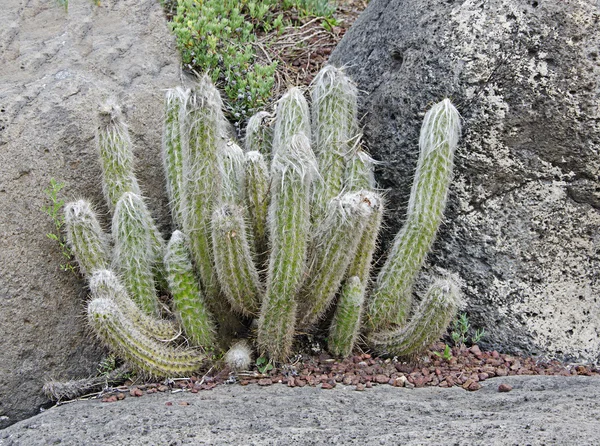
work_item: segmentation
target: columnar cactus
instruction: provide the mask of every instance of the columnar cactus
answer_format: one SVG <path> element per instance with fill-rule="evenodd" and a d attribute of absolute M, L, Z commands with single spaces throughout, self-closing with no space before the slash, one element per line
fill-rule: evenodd
<path fill-rule="evenodd" d="M 267 240 L 268 236 L 267 225 L 267 218 L 270 199 L 269 191 L 270 183 L 270 179 L 267 164 L 263 155 L 257 151 L 245 152 L 245 173 L 244 177 L 245 183 L 245 203 L 248 211 L 248 215 L 251 225 L 254 242 L 254 251 L 257 256 L 259 265 L 263 266 L 268 251 Z"/>
<path fill-rule="evenodd" d="M 164 261 L 166 276 L 173 299 L 174 312 L 191 344 L 207 350 L 213 349 L 216 344 L 216 327 L 204 300 L 200 287 L 195 276 L 188 248 L 188 242 L 186 236 L 180 231 L 176 230 L 172 235 L 167 247 Z"/>
<path fill-rule="evenodd" d="M 357 133 L 356 117 L 357 113 L 357 88 L 341 70 L 330 65 L 323 68 L 314 80 L 311 94 L 312 98 L 312 110 L 313 138 L 319 165 L 320 176 L 315 186 L 313 214 L 316 221 L 324 217 L 326 213 L 329 201 L 341 193 L 344 185 L 344 176 L 351 153 L 352 145 Z"/>
<path fill-rule="evenodd" d="M 360 330 L 362 312 L 365 293 L 365 287 L 357 276 L 353 276 L 348 278 L 342 288 L 339 299 L 332 322 L 330 327 L 328 339 L 328 350 L 335 356 L 345 357 L 350 355 L 354 346 Z"/>
<path fill-rule="evenodd" d="M 372 334 L 369 338 L 369 344 L 379 353 L 385 355 L 393 355 L 405 357 L 410 357 L 420 353 L 443 335 L 451 321 L 455 316 L 460 303 L 460 292 L 455 279 L 450 277 L 437 279 L 431 286 L 423 298 L 414 315 L 406 326 L 392 330 L 386 330 Z"/>
<path fill-rule="evenodd" d="M 149 376 L 164 377 L 188 376 L 202 368 L 207 358 L 199 352 L 191 349 L 177 349 L 148 337 L 135 327 L 128 318 L 123 315 L 115 302 L 109 299 L 97 298 L 90 301 L 88 305 L 88 321 L 103 342 L 111 349 L 116 352 L 139 371 Z"/>
<path fill-rule="evenodd" d="M 273 141 L 273 130 L 268 121 L 272 118 L 271 114 L 265 111 L 260 111 L 251 117 L 248 121 L 245 138 L 245 146 L 246 152 L 256 151 L 260 152 L 263 156 L 268 157 L 271 155 L 271 148 Z"/>
<path fill-rule="evenodd" d="M 97 129 L 96 140 L 101 162 L 103 182 L 103 192 L 109 208 L 114 211 L 118 200 L 126 192 L 131 192 L 139 195 L 140 191 L 138 183 L 134 174 L 132 145 L 126 125 L 123 121 L 120 107 L 111 101 L 107 101 L 99 111 L 99 124 Z"/>
<path fill-rule="evenodd" d="M 257 316 L 264 291 L 250 250 L 250 244 L 247 238 L 243 212 L 241 207 L 234 205 L 223 205 L 214 212 L 212 221 L 213 237 L 213 248 L 216 268 L 223 292 L 228 299 L 233 309 L 247 316 Z"/>
<path fill-rule="evenodd" d="M 149 224 L 149 212 L 141 196 L 126 191 L 118 201 L 114 213 L 112 225 L 112 232 L 114 240 L 114 264 L 123 277 L 126 289 L 143 311 L 150 315 L 159 315 L 160 311 L 158 300 L 156 294 L 153 267 L 157 259 L 152 240 L 152 230 Z"/>
<path fill-rule="evenodd" d="M 460 132 L 460 116 L 449 100 L 446 99 L 430 108 L 424 119 L 419 142 L 420 154 L 408 206 L 406 222 L 394 241 L 390 254 L 379 275 L 368 309 L 368 324 L 371 331 L 396 324 L 402 326 L 407 320 L 412 303 L 412 288 L 417 275 L 433 242 L 442 219 L 452 175 L 453 159 Z"/>
<path fill-rule="evenodd" d="M 77 200 L 79 201 L 68 203 L 65 207 L 65 220 L 67 236 L 67 242 L 71 248 L 79 265 L 81 271 L 84 276 L 89 279 L 95 270 L 108 268 L 110 261 L 110 250 L 107 237 L 101 228 L 96 215 L 90 203 L 85 200 Z"/>
<path fill-rule="evenodd" d="M 178 228 L 182 228 L 183 222 L 183 211 L 184 207 L 183 198 L 183 152 L 182 145 L 183 141 L 182 129 L 185 129 L 185 116 L 186 104 L 190 94 L 189 90 L 179 87 L 167 90 L 165 101 L 165 119 L 163 133 L 162 152 L 166 181 L 166 186 L 171 212 L 173 223 Z"/>
<path fill-rule="evenodd" d="M 232 141 L 228 141 L 219 148 L 217 155 L 217 163 L 222 184 L 216 202 L 221 205 L 224 204 L 241 204 L 243 199 L 244 181 L 244 164 L 245 158 L 244 153 L 240 147 Z"/>
<path fill-rule="evenodd" d="M 345 275 L 348 265 L 355 256 L 357 247 L 366 224 L 370 217 L 380 206 L 377 196 L 373 193 L 365 191 L 346 194 L 331 201 L 328 208 L 327 217 L 323 219 L 315 231 L 314 243 L 316 247 L 309 260 L 310 267 L 305 281 L 299 294 L 300 318 L 299 323 L 300 327 L 310 327 L 319 321 L 329 307 Z"/>

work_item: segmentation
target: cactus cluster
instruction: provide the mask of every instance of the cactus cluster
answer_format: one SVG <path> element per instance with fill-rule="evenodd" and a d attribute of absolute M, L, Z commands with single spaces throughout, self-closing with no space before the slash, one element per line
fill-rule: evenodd
<path fill-rule="evenodd" d="M 101 111 L 97 139 L 103 176 L 103 189 L 112 217 L 112 236 L 104 233 L 90 203 L 83 200 L 66 205 L 67 238 L 91 289 L 88 320 L 99 338 L 138 371 L 151 376 L 188 375 L 204 365 L 213 352 L 231 347 L 224 360 L 233 370 L 249 367 L 252 351 L 280 362 L 289 357 L 296 332 L 314 330 L 329 322 L 328 348 L 335 356 L 348 356 L 360 338 L 378 353 L 406 357 L 419 353 L 442 335 L 459 304 L 459 290 L 453 277 L 436 279 L 414 310 L 412 304 L 413 286 L 440 224 L 444 210 L 460 128 L 459 115 L 447 98 L 430 108 L 421 130 L 420 153 L 405 224 L 397 236 L 377 278 L 371 277 L 371 266 L 385 202 L 375 185 L 372 160 L 362 146 L 356 114 L 357 90 L 342 70 L 328 65 L 317 75 L 311 90 L 311 106 L 300 89 L 292 88 L 278 101 L 274 117 L 263 111 L 250 119 L 243 151 L 229 136 L 220 95 L 206 75 L 191 90 L 176 87 L 166 93 L 163 158 L 174 232 L 166 244 L 147 207 L 134 174 L 131 143 L 118 107 L 110 104 Z M 170 295 L 170 300 L 159 300 L 158 295 Z"/>

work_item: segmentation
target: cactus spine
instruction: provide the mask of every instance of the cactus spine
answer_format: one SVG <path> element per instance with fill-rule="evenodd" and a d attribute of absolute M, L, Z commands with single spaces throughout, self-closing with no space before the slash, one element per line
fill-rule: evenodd
<path fill-rule="evenodd" d="M 65 220 L 67 236 L 67 241 L 79 265 L 81 271 L 84 276 L 89 279 L 95 270 L 108 268 L 110 260 L 110 250 L 107 238 L 101 228 L 96 215 L 92 208 L 91 204 L 85 200 L 77 200 L 79 201 L 68 203 L 65 207 Z"/>
<path fill-rule="evenodd" d="M 317 166 L 306 131 L 309 131 L 308 108 L 306 101 L 298 89 L 292 89 L 279 101 L 275 126 L 274 145 L 274 157 L 272 165 L 272 198 L 269 210 L 269 226 L 271 238 L 271 253 L 267 276 L 267 289 L 261 308 L 258 326 L 257 342 L 260 352 L 269 354 L 273 360 L 283 360 L 290 354 L 295 326 L 297 304 L 294 299 L 303 278 L 310 225 L 309 197 L 311 182 Z"/>
<path fill-rule="evenodd" d="M 324 218 L 329 201 L 341 193 L 344 185 L 344 175 L 351 152 L 351 140 L 356 136 L 357 128 L 356 118 L 357 112 L 357 88 L 341 70 L 330 65 L 323 68 L 314 80 L 312 91 L 312 113 L 313 135 L 321 176 L 315 185 L 314 210 L 314 221 Z"/>
<path fill-rule="evenodd" d="M 159 304 L 156 296 L 153 267 L 156 257 L 152 239 L 152 229 L 149 224 L 149 213 L 144 202 L 140 196 L 127 191 L 118 201 L 114 213 L 112 225 L 112 232 L 114 239 L 114 262 L 124 279 L 126 289 L 143 311 L 150 315 L 159 315 Z"/>
<path fill-rule="evenodd" d="M 347 194 L 332 200 L 329 205 L 326 219 L 322 220 L 315 232 L 314 249 L 309 262 L 310 266 L 308 274 L 308 279 L 303 285 L 298 298 L 301 311 L 299 325 L 306 328 L 318 322 L 330 305 L 344 277 L 349 264 L 356 254 L 356 249 L 365 225 L 373 211 L 379 207 L 379 201 L 375 194 L 366 191 Z"/>
<path fill-rule="evenodd" d="M 233 309 L 247 316 L 257 316 L 263 293 L 263 289 L 250 250 L 250 245 L 247 238 L 242 208 L 235 205 L 224 205 L 214 212 L 212 221 L 213 237 L 213 250 L 215 257 L 215 264 L 222 290 L 228 299 Z"/>
<path fill-rule="evenodd" d="M 259 266 L 264 264 L 267 251 L 267 220 L 269 201 L 269 180 L 270 182 L 268 167 L 262 154 L 257 151 L 251 151 L 245 153 L 245 202 L 251 223 L 254 242 L 254 250 L 259 260 Z"/>
<path fill-rule="evenodd" d="M 198 283 L 195 276 L 188 249 L 187 240 L 184 234 L 180 231 L 176 230 L 172 235 L 167 247 L 164 261 L 167 280 L 172 294 L 174 310 L 187 337 L 192 344 L 207 350 L 214 348 L 216 329 L 210 313 L 207 308 Z"/>
<path fill-rule="evenodd" d="M 181 228 L 183 223 L 183 205 L 182 201 L 183 197 L 183 166 L 182 131 L 186 105 L 190 92 L 180 87 L 167 90 L 165 101 L 165 120 L 163 132 L 162 152 L 164 169 L 166 178 L 166 186 L 173 222 L 176 227 Z"/>
<path fill-rule="evenodd" d="M 368 310 L 368 322 L 370 331 L 388 327 L 394 324 L 402 325 L 406 322 L 412 302 L 412 288 L 416 277 L 432 244 L 442 219 L 452 174 L 453 158 L 460 132 L 460 116 L 449 100 L 445 100 L 433 106 L 425 116 L 419 141 L 420 153 L 409 202 L 406 222 L 394 241 L 390 254 L 377 279 L 376 286 Z"/>
<path fill-rule="evenodd" d="M 225 122 L 220 95 L 206 75 L 201 78 L 188 101 L 187 123 L 188 129 L 183 159 L 184 173 L 184 193 L 186 205 L 184 220 L 184 231 L 189 237 L 191 250 L 207 299 L 217 308 L 219 298 L 219 287 L 213 263 L 210 221 L 212 216 L 214 201 L 220 194 L 221 180 L 219 173 L 217 155 L 220 147 L 224 144 Z"/>
<path fill-rule="evenodd" d="M 146 375 L 157 377 L 165 377 L 186 376 L 200 369 L 207 358 L 195 350 L 187 349 L 178 350 L 163 343 L 153 340 L 137 329 L 127 317 L 123 315 L 115 303 L 109 299 L 97 298 L 90 301 L 88 305 L 88 320 L 103 342 L 110 348 L 118 353 L 137 370 Z"/>
<path fill-rule="evenodd" d="M 336 356 L 345 357 L 350 355 L 360 330 L 362 309 L 364 298 L 364 293 L 365 287 L 357 276 L 353 276 L 348 278 L 343 287 L 340 296 L 330 328 L 328 339 L 328 349 L 330 353 Z"/>
<path fill-rule="evenodd" d="M 458 286 L 454 279 L 450 278 L 436 279 L 423 298 L 415 314 L 405 327 L 387 331 L 378 332 L 370 336 L 369 343 L 380 354 L 407 357 L 411 357 L 421 352 L 442 336 L 451 321 L 455 317 L 457 309 L 460 304 L 460 294 Z"/>
<path fill-rule="evenodd" d="M 126 192 L 140 194 L 138 182 L 134 175 L 132 146 L 127 127 L 123 121 L 120 108 L 110 100 L 99 110 L 99 123 L 96 135 L 96 140 L 101 162 L 103 181 L 103 191 L 110 210 L 114 211 L 118 200 Z"/>
<path fill-rule="evenodd" d="M 247 342 L 245 341 L 239 341 L 232 346 L 227 352 L 224 357 L 225 364 L 229 367 L 232 371 L 237 372 L 249 369 L 252 363 L 252 351 Z"/>
<path fill-rule="evenodd" d="M 103 270 L 96 270 L 89 280 L 89 285 L 92 297 L 97 298 L 104 298 L 113 300 L 120 310 L 136 327 L 140 331 L 144 334 L 157 340 L 164 341 L 172 340 L 178 337 L 180 333 L 177 327 L 170 321 L 155 318 L 142 311 L 128 295 L 127 292 L 119 279 L 113 271 L 105 269 Z"/>
<path fill-rule="evenodd" d="M 215 203 L 223 204 L 227 203 L 236 204 L 241 204 L 243 198 L 244 176 L 244 153 L 240 147 L 232 141 L 228 141 L 219 148 L 217 159 L 220 176 L 222 183 L 219 196 Z"/>

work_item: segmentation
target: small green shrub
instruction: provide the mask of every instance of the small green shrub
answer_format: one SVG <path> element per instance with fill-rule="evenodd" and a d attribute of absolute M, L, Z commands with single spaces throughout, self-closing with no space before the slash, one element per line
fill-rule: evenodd
<path fill-rule="evenodd" d="M 65 183 L 56 181 L 54 178 L 51 178 L 49 187 L 44 190 L 44 191 L 50 203 L 41 209 L 51 218 L 55 230 L 46 234 L 48 238 L 56 242 L 59 246 L 63 261 L 60 265 L 61 270 L 75 273 L 75 268 L 71 262 L 73 258 L 72 254 L 63 235 L 65 221 L 65 217 L 62 211 L 65 203 L 64 199 L 60 198 L 60 192 L 65 187 Z"/>

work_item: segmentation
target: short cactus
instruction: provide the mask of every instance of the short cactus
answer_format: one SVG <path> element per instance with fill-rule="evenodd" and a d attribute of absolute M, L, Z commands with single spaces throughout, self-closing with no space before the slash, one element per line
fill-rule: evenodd
<path fill-rule="evenodd" d="M 65 220 L 67 236 L 67 242 L 71 249 L 79 265 L 81 271 L 84 276 L 89 279 L 95 270 L 108 268 L 110 261 L 110 249 L 107 236 L 102 230 L 91 204 L 85 200 L 77 200 L 79 201 L 68 203 L 65 207 Z"/>
<path fill-rule="evenodd" d="M 272 118 L 271 114 L 265 111 L 260 111 L 251 117 L 248 121 L 245 138 L 245 148 L 246 152 L 257 151 L 267 158 L 271 155 L 271 148 L 273 140 L 273 130 L 268 121 Z"/>
<path fill-rule="evenodd" d="M 360 330 L 365 288 L 358 277 L 353 276 L 348 278 L 342 288 L 333 319 L 330 327 L 328 339 L 328 348 L 329 352 L 336 356 L 345 357 L 350 356 Z"/>
<path fill-rule="evenodd" d="M 189 252 L 187 237 L 180 231 L 176 230 L 172 235 L 167 247 L 164 261 L 166 276 L 173 299 L 174 311 L 187 337 L 192 345 L 208 350 L 213 349 L 216 343 L 216 327 L 204 300 L 200 287 L 195 276 Z"/>
<path fill-rule="evenodd" d="M 102 107 L 99 114 L 99 123 L 96 135 L 96 142 L 100 156 L 102 171 L 104 196 L 111 211 L 115 209 L 117 202 L 125 192 L 140 194 L 139 186 L 133 170 L 133 157 L 132 146 L 127 127 L 122 118 L 121 108 L 111 101 L 107 101 Z"/>
<path fill-rule="evenodd" d="M 448 187 L 452 177 L 453 159 L 460 132 L 460 116 L 449 100 L 446 99 L 432 107 L 425 116 L 419 141 L 420 153 L 408 207 L 406 222 L 394 241 L 390 254 L 380 273 L 369 305 L 367 322 L 371 331 L 378 330 L 395 324 L 402 326 L 407 320 L 412 303 L 412 288 L 417 275 L 432 244 L 442 219 L 448 193 Z"/>
<path fill-rule="evenodd" d="M 239 341 L 234 344 L 227 352 L 224 357 L 224 362 L 232 371 L 237 372 L 249 369 L 252 363 L 252 351 L 247 342 L 245 341 Z"/>

